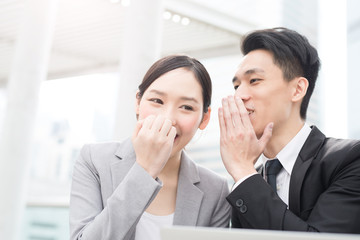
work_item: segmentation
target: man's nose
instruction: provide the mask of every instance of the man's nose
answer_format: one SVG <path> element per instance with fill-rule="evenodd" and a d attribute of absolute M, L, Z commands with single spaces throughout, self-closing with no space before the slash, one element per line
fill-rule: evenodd
<path fill-rule="evenodd" d="M 248 88 L 249 87 L 244 84 L 240 84 L 242 85 L 239 85 L 235 92 L 235 96 L 241 97 L 240 98 L 244 101 L 245 101 L 249 99 L 250 99 L 250 92 Z"/>

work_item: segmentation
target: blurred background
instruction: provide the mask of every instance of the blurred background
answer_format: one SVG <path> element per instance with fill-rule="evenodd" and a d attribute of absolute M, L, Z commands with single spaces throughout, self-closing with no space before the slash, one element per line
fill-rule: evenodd
<path fill-rule="evenodd" d="M 291 28 L 305 35 L 318 50 L 322 63 L 320 76 L 308 110 L 308 123 L 317 125 L 326 135 L 344 138 L 360 138 L 360 118 L 359 103 L 360 81 L 357 70 L 360 51 L 360 1 L 350 0 L 164 0 L 0 0 L 0 239 L 57 240 L 69 239 L 68 214 L 69 198 L 73 165 L 84 143 L 122 140 L 131 135 L 136 120 L 134 111 L 135 91 L 145 72 L 155 60 L 162 56 L 181 53 L 190 55 L 200 60 L 208 70 L 213 80 L 212 117 L 210 124 L 205 130 L 199 131 L 186 149 L 195 161 L 228 178 L 232 183 L 220 160 L 217 112 L 222 97 L 233 94 L 232 77 L 241 58 L 239 45 L 242 36 L 252 30 L 279 26 Z"/>

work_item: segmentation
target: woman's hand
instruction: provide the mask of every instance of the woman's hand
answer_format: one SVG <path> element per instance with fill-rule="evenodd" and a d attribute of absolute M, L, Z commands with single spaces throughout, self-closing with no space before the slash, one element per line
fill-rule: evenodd
<path fill-rule="evenodd" d="M 154 178 L 159 174 L 167 162 L 170 156 L 173 146 L 174 141 L 176 134 L 176 128 L 172 125 L 172 121 L 162 116 L 158 115 L 159 116 L 150 115 L 144 119 L 137 122 L 132 139 L 133 145 L 135 150 L 137 163 L 141 166 Z"/>

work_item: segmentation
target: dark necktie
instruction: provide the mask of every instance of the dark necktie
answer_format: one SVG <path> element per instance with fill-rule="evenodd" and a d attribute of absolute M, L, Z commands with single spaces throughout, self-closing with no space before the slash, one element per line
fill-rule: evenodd
<path fill-rule="evenodd" d="M 282 166 L 279 160 L 277 159 L 273 159 L 275 160 L 268 160 L 265 165 L 265 172 L 267 177 L 267 181 L 270 186 L 271 186 L 275 193 L 277 193 L 276 182 L 276 176 L 282 168 Z"/>

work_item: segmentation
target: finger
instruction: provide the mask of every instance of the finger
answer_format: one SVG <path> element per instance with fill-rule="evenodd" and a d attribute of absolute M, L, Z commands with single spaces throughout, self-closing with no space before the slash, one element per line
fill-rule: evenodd
<path fill-rule="evenodd" d="M 137 121 L 133 134 L 132 138 L 135 139 L 137 136 L 143 125 L 144 120 L 141 120 Z"/>
<path fill-rule="evenodd" d="M 224 109 L 220 108 L 218 110 L 219 128 L 220 126 L 220 135 L 221 137 L 225 137 L 226 129 L 225 121 L 224 118 L 223 114 L 223 110 Z"/>
<path fill-rule="evenodd" d="M 151 130 L 154 133 L 158 133 L 161 129 L 161 128 L 163 125 L 165 118 L 164 116 L 158 115 L 157 115 L 152 125 Z"/>
<path fill-rule="evenodd" d="M 172 121 L 169 119 L 165 119 L 162 126 L 161 127 L 160 132 L 162 136 L 168 136 L 169 132 L 171 129 L 172 125 Z"/>
<path fill-rule="evenodd" d="M 230 112 L 232 119 L 233 124 L 235 128 L 238 127 L 240 127 L 241 128 L 243 124 L 240 116 L 240 112 L 233 96 L 229 96 L 228 99 Z"/>
<path fill-rule="evenodd" d="M 242 123 L 245 128 L 249 130 L 253 130 L 253 127 L 250 120 L 248 112 L 241 98 L 237 96 L 236 95 L 235 99 L 237 107 L 239 110 Z"/>
<path fill-rule="evenodd" d="M 259 140 L 259 142 L 262 152 L 263 152 L 272 135 L 273 124 L 272 122 L 268 124 L 265 128 L 263 134 Z"/>
<path fill-rule="evenodd" d="M 174 140 L 176 136 L 177 132 L 175 127 L 173 126 L 172 126 L 169 132 L 168 137 L 170 139 Z"/>
<path fill-rule="evenodd" d="M 152 126 L 156 116 L 154 115 L 150 115 L 148 116 L 144 119 L 143 120 L 143 128 L 147 129 L 151 129 Z"/>
<path fill-rule="evenodd" d="M 234 127 L 230 112 L 229 105 L 227 98 L 223 98 L 222 103 L 223 108 L 223 113 L 225 125 L 225 128 L 228 134 L 229 134 L 233 131 Z"/>

